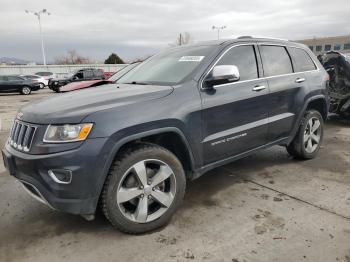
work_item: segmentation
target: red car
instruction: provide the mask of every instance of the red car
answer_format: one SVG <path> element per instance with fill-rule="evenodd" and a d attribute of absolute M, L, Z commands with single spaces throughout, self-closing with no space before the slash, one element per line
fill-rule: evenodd
<path fill-rule="evenodd" d="M 73 82 L 69 83 L 66 85 L 59 87 L 59 92 L 68 92 L 86 88 L 98 86 L 106 84 L 112 84 L 114 83 L 127 73 L 136 67 L 136 66 L 141 63 L 133 63 L 123 68 L 107 79 L 89 80 L 85 81 Z"/>

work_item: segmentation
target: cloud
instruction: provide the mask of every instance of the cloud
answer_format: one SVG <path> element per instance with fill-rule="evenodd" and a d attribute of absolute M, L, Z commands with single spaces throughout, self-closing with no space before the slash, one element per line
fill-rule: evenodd
<path fill-rule="evenodd" d="M 38 61 L 41 61 L 39 30 L 35 16 L 24 13 L 25 9 L 33 10 L 48 9 L 53 15 L 43 16 L 42 20 L 45 39 L 47 56 L 49 61 L 71 49 L 75 49 L 80 53 L 95 60 L 103 60 L 112 52 L 116 52 L 126 60 L 149 55 L 167 47 L 174 42 L 178 34 L 185 31 L 189 32 L 195 41 L 216 39 L 216 32 L 211 29 L 212 25 L 224 25 L 228 27 L 220 34 L 225 38 L 230 38 L 242 35 L 267 36 L 291 39 L 300 39 L 318 36 L 331 36 L 348 34 L 350 30 L 350 23 L 348 23 L 348 10 L 344 7 L 348 5 L 348 0 L 334 0 L 331 6 L 328 1 L 304 0 L 285 1 L 275 0 L 266 1 L 256 0 L 247 1 L 227 0 L 206 1 L 200 0 L 135 0 L 131 1 L 111 0 L 90 1 L 84 0 L 66 0 L 54 1 L 32 0 L 3 0 L 2 7 L 0 11 L 0 56 L 9 56 Z"/>

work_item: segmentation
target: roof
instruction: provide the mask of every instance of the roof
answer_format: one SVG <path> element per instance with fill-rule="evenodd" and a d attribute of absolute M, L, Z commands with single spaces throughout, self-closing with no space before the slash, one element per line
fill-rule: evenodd
<path fill-rule="evenodd" d="M 283 44 L 291 44 L 302 45 L 302 44 L 285 39 L 274 38 L 262 37 L 255 37 L 247 36 L 243 36 L 241 37 L 229 39 L 224 39 L 207 41 L 199 42 L 191 45 L 197 46 L 195 45 L 220 45 L 236 43 L 243 42 L 269 42 Z"/>

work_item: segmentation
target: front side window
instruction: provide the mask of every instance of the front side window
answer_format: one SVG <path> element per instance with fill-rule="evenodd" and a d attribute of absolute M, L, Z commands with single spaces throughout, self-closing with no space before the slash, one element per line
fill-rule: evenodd
<path fill-rule="evenodd" d="M 255 52 L 253 46 L 248 45 L 246 46 L 241 46 L 235 47 L 231 49 L 220 59 L 216 65 L 234 65 L 238 67 L 240 75 L 240 81 L 249 80 L 258 78 L 258 72 Z"/>
<path fill-rule="evenodd" d="M 181 46 L 183 47 L 174 48 L 149 58 L 133 70 L 121 77 L 118 83 L 131 84 L 147 84 L 170 85 L 175 85 L 183 81 L 188 76 L 195 71 L 205 58 L 207 56 L 211 54 L 217 47 L 215 46 Z"/>
<path fill-rule="evenodd" d="M 264 75 L 267 77 L 280 75 L 292 73 L 293 71 L 291 61 L 289 56 L 285 48 L 286 47 L 278 46 L 266 46 L 262 45 L 264 46 L 260 46 L 260 50 L 263 62 L 264 71 Z"/>
<path fill-rule="evenodd" d="M 315 70 L 316 68 L 315 64 L 314 63 L 307 52 L 302 49 L 298 48 L 289 48 L 289 52 L 291 56 L 293 63 L 295 72 L 299 72 Z"/>

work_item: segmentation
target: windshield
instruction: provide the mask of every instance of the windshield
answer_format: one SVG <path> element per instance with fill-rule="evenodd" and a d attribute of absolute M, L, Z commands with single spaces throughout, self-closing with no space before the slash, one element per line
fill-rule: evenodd
<path fill-rule="evenodd" d="M 207 55 L 209 55 L 213 50 L 213 46 L 193 46 L 191 47 L 181 47 L 172 49 L 161 53 L 152 57 L 141 64 L 136 68 L 122 77 L 118 82 L 120 83 L 137 84 L 148 84 L 171 85 L 178 84 L 194 71 Z"/>
<path fill-rule="evenodd" d="M 126 66 L 118 71 L 109 78 L 108 80 L 115 81 L 116 81 L 130 71 L 138 65 L 141 63 L 133 63 L 135 64 L 131 64 L 127 66 Z"/>

